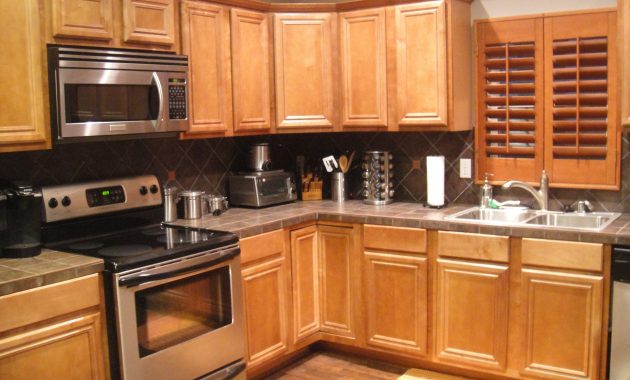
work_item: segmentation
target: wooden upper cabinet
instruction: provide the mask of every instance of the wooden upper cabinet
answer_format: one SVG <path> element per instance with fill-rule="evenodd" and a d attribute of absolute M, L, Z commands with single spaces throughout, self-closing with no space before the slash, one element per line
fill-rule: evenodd
<path fill-rule="evenodd" d="M 323 129 L 332 129 L 334 124 L 333 59 L 333 29 L 336 20 L 331 13 L 291 14 L 274 14 L 275 71 L 277 114 L 277 128 L 301 130 L 310 128 Z"/>
<path fill-rule="evenodd" d="M 46 69 L 40 32 L 40 16 L 37 0 L 14 1 L 0 1 L 0 45 L 4 50 L 0 72 L 0 82 L 3 86 L 3 90 L 0 96 L 0 152 L 42 149 L 50 148 L 50 130 L 47 118 L 48 101 L 45 90 L 46 82 L 44 75 Z"/>
<path fill-rule="evenodd" d="M 556 187 L 577 187 L 611 189 L 618 189 L 620 184 L 620 131 L 618 119 L 616 13 L 612 11 L 573 15 L 545 17 L 545 167 L 550 179 L 550 185 Z"/>
<path fill-rule="evenodd" d="M 189 93 L 190 109 L 189 116 L 190 120 L 189 131 L 183 135 L 184 138 L 205 137 L 221 135 L 230 135 L 232 131 L 232 97 L 229 11 L 227 7 L 192 1 L 183 1 L 181 7 L 182 53 L 189 56 Z"/>
<path fill-rule="evenodd" d="M 543 58 L 543 21 L 541 17 L 522 20 L 516 20 L 481 22 L 475 24 L 476 34 L 476 111 L 477 129 L 475 141 L 476 145 L 477 180 L 482 181 L 485 173 L 493 173 L 492 181 L 498 183 L 512 179 L 530 182 L 538 182 L 543 166 L 543 95 L 544 91 Z"/>
<path fill-rule="evenodd" d="M 175 41 L 175 0 L 123 0 L 123 8 L 124 42 L 129 42 L 145 44 L 153 44 L 172 45 Z"/>
<path fill-rule="evenodd" d="M 619 68 L 621 89 L 620 93 L 621 97 L 621 121 L 623 125 L 627 127 L 630 126 L 630 65 L 624 63 L 630 60 L 630 0 L 618 0 L 618 27 L 619 49 L 619 57 L 618 61 L 620 64 Z"/>
<path fill-rule="evenodd" d="M 52 2 L 52 18 L 53 36 L 58 37 L 81 38 L 101 40 L 112 40 L 114 37 L 113 7 L 112 0 L 56 0 Z"/>
<path fill-rule="evenodd" d="M 234 132 L 270 131 L 271 126 L 271 106 L 270 79 L 271 75 L 270 54 L 270 29 L 269 16 L 264 13 L 235 9 L 231 9 L 231 34 L 234 110 Z"/>
<path fill-rule="evenodd" d="M 522 293 L 523 301 L 519 317 L 523 320 L 523 327 L 524 334 L 521 373 L 527 376 L 542 377 L 552 379 L 595 379 L 599 377 L 601 350 L 603 295 L 603 277 L 598 275 L 577 274 L 533 269 L 522 269 Z"/>
<path fill-rule="evenodd" d="M 387 127 L 387 94 L 386 35 L 385 9 L 380 7 L 374 9 L 340 13 L 339 18 L 339 28 L 341 67 L 342 105 L 342 126 L 347 127 Z"/>
<path fill-rule="evenodd" d="M 445 2 L 441 0 L 408 5 L 402 5 L 394 7 L 396 72 L 397 82 L 397 105 L 396 122 L 400 127 L 425 125 L 446 127 L 448 122 L 447 101 L 448 96 L 447 79 L 447 40 L 446 7 Z"/>

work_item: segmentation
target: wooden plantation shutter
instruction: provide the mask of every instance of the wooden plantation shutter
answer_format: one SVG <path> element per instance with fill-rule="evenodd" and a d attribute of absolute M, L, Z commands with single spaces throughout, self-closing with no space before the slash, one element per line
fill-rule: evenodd
<path fill-rule="evenodd" d="M 476 62 L 477 128 L 476 132 L 477 180 L 481 180 L 485 172 L 494 173 L 493 183 L 514 179 L 530 182 L 538 181 L 543 165 L 543 35 L 543 23 L 541 17 L 522 20 L 481 22 L 476 25 Z"/>
<path fill-rule="evenodd" d="M 547 17 L 545 22 L 545 166 L 549 175 L 551 185 L 555 187 L 578 187 L 615 189 L 619 187 L 618 153 L 620 140 L 617 116 L 616 61 L 616 12 L 600 12 L 587 14 Z"/>

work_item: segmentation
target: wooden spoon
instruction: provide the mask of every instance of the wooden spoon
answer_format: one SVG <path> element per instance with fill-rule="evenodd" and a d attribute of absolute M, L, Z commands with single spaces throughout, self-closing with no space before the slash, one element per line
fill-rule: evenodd
<path fill-rule="evenodd" d="M 346 155 L 341 155 L 339 158 L 339 166 L 342 172 L 343 173 L 347 173 L 348 169 L 349 169 L 348 164 L 348 159 Z"/>

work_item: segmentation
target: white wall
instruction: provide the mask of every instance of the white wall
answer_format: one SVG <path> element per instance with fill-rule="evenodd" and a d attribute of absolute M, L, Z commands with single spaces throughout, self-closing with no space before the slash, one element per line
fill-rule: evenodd
<path fill-rule="evenodd" d="M 511 16 L 555 12 L 579 10 L 585 9 L 606 8 L 616 7 L 616 0 L 474 0 L 471 7 L 471 20 Z"/>

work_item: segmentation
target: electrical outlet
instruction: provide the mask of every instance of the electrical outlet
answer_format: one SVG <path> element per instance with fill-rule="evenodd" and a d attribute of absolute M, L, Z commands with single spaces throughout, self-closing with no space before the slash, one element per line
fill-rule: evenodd
<path fill-rule="evenodd" d="M 472 159 L 467 158 L 463 158 L 459 161 L 460 167 L 459 165 L 460 178 L 470 179 L 472 175 L 471 160 Z"/>

